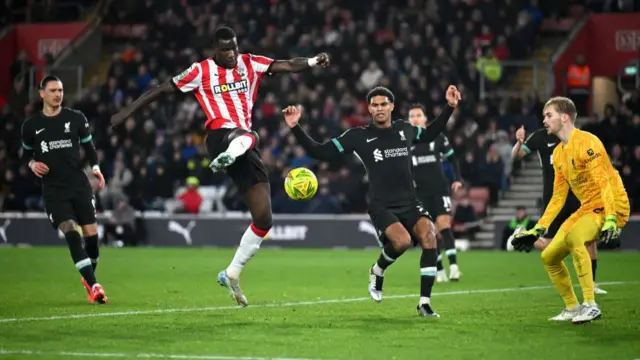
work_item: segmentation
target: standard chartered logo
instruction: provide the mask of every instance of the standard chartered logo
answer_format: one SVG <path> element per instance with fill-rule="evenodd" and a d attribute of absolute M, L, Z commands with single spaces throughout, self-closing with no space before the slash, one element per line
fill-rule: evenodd
<path fill-rule="evenodd" d="M 51 141 L 47 143 L 46 141 L 42 141 L 40 144 L 42 153 L 44 153 L 48 152 L 52 150 L 60 149 L 69 148 L 73 147 L 73 144 L 71 140 L 66 139 L 64 140 L 59 140 Z"/>
<path fill-rule="evenodd" d="M 407 147 L 401 147 L 403 148 L 386 149 L 383 151 L 376 149 L 373 152 L 373 154 L 375 162 L 383 161 L 386 158 L 391 158 L 409 156 L 409 152 Z"/>
<path fill-rule="evenodd" d="M 381 151 L 379 149 L 375 149 L 373 152 L 374 160 L 376 162 L 382 161 L 383 160 L 383 156 Z"/>

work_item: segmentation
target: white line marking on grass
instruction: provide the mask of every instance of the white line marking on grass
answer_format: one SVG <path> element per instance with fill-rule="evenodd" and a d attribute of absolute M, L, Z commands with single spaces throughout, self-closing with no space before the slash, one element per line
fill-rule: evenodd
<path fill-rule="evenodd" d="M 113 317 L 143 315 L 194 312 L 203 312 L 240 309 L 242 308 L 238 306 L 219 306 L 215 307 L 185 308 L 146 310 L 115 312 L 93 313 L 75 314 L 40 317 L 0 318 L 0 323 L 28 322 L 35 321 L 61 320 L 103 317 Z M 371 297 L 361 297 L 357 298 L 333 299 L 296 302 L 249 305 L 249 308 L 271 308 L 301 306 L 369 301 Z M 464 290 L 444 292 L 434 292 L 432 296 L 464 295 L 490 293 L 501 293 L 549 289 L 554 286 L 546 286 L 513 287 L 509 288 Z M 385 296 L 385 299 L 399 299 L 419 296 L 416 294 L 407 294 L 405 295 L 395 295 Z M 629 282 L 615 281 L 613 282 L 599 282 L 598 285 L 618 285 L 631 284 L 636 282 Z"/>
<path fill-rule="evenodd" d="M 115 353 L 106 353 L 54 351 L 20 350 L 8 350 L 0 349 L 0 356 L 5 355 L 57 356 L 64 357 L 91 357 L 114 358 L 132 358 L 155 359 L 173 359 L 196 360 L 322 360 L 320 359 L 294 358 L 285 358 L 279 357 L 275 358 L 255 357 L 241 357 L 231 356 L 209 355 L 196 355 L 174 354 L 159 354 L 145 353 L 137 354 Z"/>

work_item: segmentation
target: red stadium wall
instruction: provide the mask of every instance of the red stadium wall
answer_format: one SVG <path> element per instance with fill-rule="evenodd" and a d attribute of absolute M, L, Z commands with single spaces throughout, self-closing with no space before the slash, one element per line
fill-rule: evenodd
<path fill-rule="evenodd" d="M 10 66 L 18 54 L 22 49 L 26 50 L 30 61 L 35 65 L 44 65 L 45 62 L 44 57 L 47 53 L 51 53 L 54 57 L 74 39 L 81 35 L 88 23 L 80 22 L 82 23 L 55 23 L 33 24 L 23 24 L 17 25 L 4 37 L 0 41 L 0 75 L 0 94 L 4 97 L 8 97 L 12 89 L 12 85 L 10 75 Z"/>
<path fill-rule="evenodd" d="M 556 61 L 554 65 L 555 83 L 555 93 L 558 95 L 562 93 L 566 68 L 575 61 L 576 55 L 583 54 L 593 76 L 599 76 L 616 77 L 619 69 L 628 62 L 640 57 L 640 13 L 632 13 L 628 14 L 608 14 L 590 15 L 589 19 L 571 43 Z"/>
<path fill-rule="evenodd" d="M 18 52 L 18 48 L 16 30 L 12 28 L 5 36 L 0 39 L 0 57 L 0 96 L 8 100 L 12 89 L 12 84 L 10 74 L 10 67 Z"/>

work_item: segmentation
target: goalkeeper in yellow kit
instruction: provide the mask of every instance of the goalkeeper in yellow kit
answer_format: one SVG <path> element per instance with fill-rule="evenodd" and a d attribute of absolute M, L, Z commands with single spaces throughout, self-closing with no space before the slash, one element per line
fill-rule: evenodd
<path fill-rule="evenodd" d="M 598 240 L 610 247 L 619 247 L 619 231 L 628 221 L 630 210 L 629 201 L 620 176 L 612 165 L 601 141 L 592 134 L 575 128 L 577 113 L 574 103 L 570 99 L 562 97 L 556 97 L 549 100 L 544 106 L 544 126 L 548 134 L 557 136 L 561 141 L 554 150 L 552 158 L 555 174 L 553 195 L 542 217 L 533 229 L 515 235 L 512 243 L 515 247 L 532 246 L 538 237 L 542 236 L 563 207 L 570 187 L 582 205 L 561 225 L 560 229 L 541 255 L 543 263 L 554 285 L 564 300 L 565 308 L 560 314 L 550 319 L 557 321 L 571 321 L 575 324 L 590 322 L 603 316 L 595 300 L 591 261 L 585 245 Z M 571 253 L 583 294 L 583 304 L 580 305 L 574 292 L 569 271 L 563 261 Z"/>

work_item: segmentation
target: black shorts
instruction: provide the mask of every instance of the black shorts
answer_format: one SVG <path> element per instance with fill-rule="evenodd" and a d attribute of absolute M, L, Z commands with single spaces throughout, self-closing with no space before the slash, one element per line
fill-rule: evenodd
<path fill-rule="evenodd" d="M 65 221 L 72 220 L 81 226 L 88 225 L 96 223 L 96 215 L 95 200 L 93 192 L 89 186 L 74 189 L 56 191 L 54 195 L 43 196 L 45 211 L 53 227 L 57 229 L 60 224 Z"/>
<path fill-rule="evenodd" d="M 269 183 L 267 170 L 261 159 L 260 154 L 255 146 L 249 151 L 236 159 L 234 163 L 227 168 L 226 172 L 238 188 L 240 194 L 244 194 L 254 185 L 258 183 Z M 218 129 L 207 132 L 206 145 L 209 154 L 212 160 L 221 153 L 226 150 L 229 144 L 228 134 L 235 129 Z"/>
<path fill-rule="evenodd" d="M 416 205 L 412 205 L 403 207 L 378 209 L 370 210 L 369 215 L 378 235 L 378 239 L 381 246 L 382 246 L 386 243 L 387 239 L 384 233 L 387 227 L 399 221 L 409 233 L 411 235 L 414 246 L 420 242 L 415 237 L 413 233 L 413 228 L 419 219 L 421 217 L 425 217 L 432 221 L 433 221 L 428 211 L 423 207 L 421 203 L 417 202 Z"/>
<path fill-rule="evenodd" d="M 549 227 L 546 234 L 542 237 L 549 239 L 553 239 L 563 223 L 574 213 L 580 208 L 580 202 L 571 193 L 567 198 L 565 204 L 557 216 Z M 546 203 L 545 208 L 546 210 Z"/>
<path fill-rule="evenodd" d="M 442 215 L 450 215 L 452 206 L 451 198 L 449 194 L 441 194 L 437 195 L 429 194 L 423 191 L 418 191 L 418 196 L 420 200 L 425 207 L 429 214 L 435 219 Z"/>

